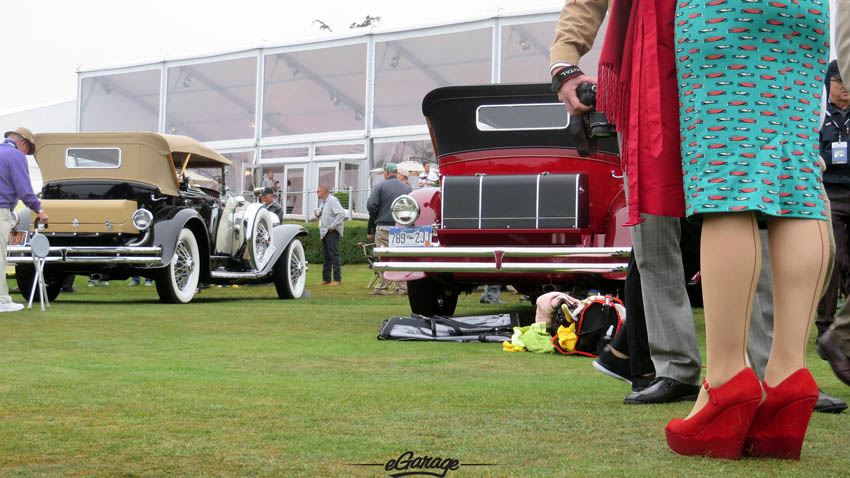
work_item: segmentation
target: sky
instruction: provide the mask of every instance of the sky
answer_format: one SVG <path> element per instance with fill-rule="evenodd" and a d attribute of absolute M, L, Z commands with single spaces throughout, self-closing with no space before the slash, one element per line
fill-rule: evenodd
<path fill-rule="evenodd" d="M 368 15 L 380 17 L 379 27 L 383 30 L 447 22 L 506 12 L 561 8 L 563 0 L 230 0 L 109 0 L 28 0 L 12 4 L 4 1 L 0 43 L 4 50 L 4 64 L 0 78 L 0 115 L 34 107 L 76 99 L 77 70 L 162 61 L 285 43 L 350 32 L 349 25 L 363 20 Z M 329 25 L 334 32 L 326 33 L 318 29 L 317 19 Z"/>

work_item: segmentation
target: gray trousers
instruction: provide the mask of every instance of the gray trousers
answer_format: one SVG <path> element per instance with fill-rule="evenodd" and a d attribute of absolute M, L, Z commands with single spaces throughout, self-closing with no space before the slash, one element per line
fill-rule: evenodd
<path fill-rule="evenodd" d="M 830 335 L 835 344 L 846 354 L 850 355 L 850 303 L 846 299 L 844 304 L 836 316 L 833 323 L 830 327 Z"/>
<path fill-rule="evenodd" d="M 375 233 L 375 243 L 376 247 L 384 247 L 389 245 L 389 226 L 377 226 Z M 386 279 L 385 279 L 383 271 L 380 275 L 380 281 L 375 287 L 376 290 L 380 290 L 387 291 L 391 284 L 395 284 L 395 289 L 398 291 L 407 291 L 407 282 L 399 282 L 395 283 Z"/>
<path fill-rule="evenodd" d="M 7 208 L 0 208 L 0 268 L 2 268 L 4 275 L 4 279 L 0 283 L 0 303 L 11 303 L 12 299 L 9 294 L 8 286 L 5 277 L 7 265 L 7 245 L 11 231 L 14 226 L 11 210 Z"/>
<path fill-rule="evenodd" d="M 481 300 L 490 301 L 495 301 L 500 299 L 501 285 L 485 285 L 484 290 L 481 296 Z"/>
<path fill-rule="evenodd" d="M 701 362 L 691 307 L 682 273 L 683 269 L 680 246 L 681 227 L 679 218 L 653 215 L 640 215 L 645 220 L 630 229 L 636 262 L 641 273 L 641 284 L 651 358 L 658 377 L 667 377 L 689 384 L 698 384 L 701 372 Z M 763 231 L 763 264 L 752 312 L 748 350 L 751 362 L 759 376 L 763 377 L 772 339 L 772 280 L 767 256 L 766 235 Z"/>
<path fill-rule="evenodd" d="M 641 277 L 641 284 L 650 353 L 657 377 L 668 377 L 687 384 L 698 384 L 701 371 L 700 355 L 691 307 L 682 273 L 683 267 L 680 246 L 681 227 L 679 218 L 655 215 L 641 214 L 643 221 L 630 229 L 635 258 Z"/>
<path fill-rule="evenodd" d="M 771 272 L 767 230 L 763 228 L 760 232 L 762 248 L 762 264 L 753 302 L 747 347 L 749 361 L 759 379 L 763 379 L 772 344 L 773 328 L 773 295 L 772 272 Z"/>
<path fill-rule="evenodd" d="M 836 346 L 846 354 L 850 355 L 850 301 L 845 298 L 845 302 L 837 314 L 828 330 L 832 339 Z M 834 265 L 834 258 L 836 254 L 836 246 L 834 237 L 830 233 L 830 263 Z M 827 217 L 831 219 L 831 211 L 827 210 Z M 826 278 L 825 283 L 829 284 L 831 276 Z M 826 204 L 831 210 L 831 203 L 827 200 Z M 834 274 L 833 266 L 828 269 Z M 832 227 L 829 231 L 832 232 Z"/>

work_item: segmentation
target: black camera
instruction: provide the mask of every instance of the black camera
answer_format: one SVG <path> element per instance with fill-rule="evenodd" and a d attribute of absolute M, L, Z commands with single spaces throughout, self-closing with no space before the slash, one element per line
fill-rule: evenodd
<path fill-rule="evenodd" d="M 573 138 L 578 152 L 581 156 L 588 156 L 596 151 L 599 137 L 605 137 L 613 135 L 615 131 L 614 125 L 609 122 L 605 114 L 596 110 L 596 101 L 597 85 L 587 82 L 583 82 L 576 89 L 577 97 L 582 104 L 592 107 L 593 109 L 578 116 L 570 116 L 569 131 Z"/>

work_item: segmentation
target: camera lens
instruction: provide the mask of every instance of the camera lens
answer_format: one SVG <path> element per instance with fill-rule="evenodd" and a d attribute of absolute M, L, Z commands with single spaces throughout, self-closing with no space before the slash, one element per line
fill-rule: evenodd
<path fill-rule="evenodd" d="M 589 134 L 592 136 L 609 136 L 613 134 L 613 130 L 604 113 L 595 111 L 590 113 L 589 124 Z"/>

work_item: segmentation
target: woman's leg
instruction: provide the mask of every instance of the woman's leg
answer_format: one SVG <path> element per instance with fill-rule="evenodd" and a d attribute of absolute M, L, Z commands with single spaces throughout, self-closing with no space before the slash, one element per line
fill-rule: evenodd
<path fill-rule="evenodd" d="M 805 348 L 808 340 L 813 317 L 820 297 L 829 261 L 829 225 L 827 221 L 808 219 L 770 217 L 768 224 L 771 261 L 774 285 L 774 327 L 773 342 L 764 380 L 770 386 L 776 386 L 796 370 L 805 367 Z"/>
<path fill-rule="evenodd" d="M 735 213 L 716 213 L 704 214 L 701 238 L 701 279 L 703 292 L 706 334 L 706 379 L 712 387 L 719 387 L 746 367 L 746 344 L 754 294 L 761 266 L 761 242 L 755 214 L 751 212 Z M 703 387 L 689 417 L 701 410 L 708 400 L 707 393 Z"/>

